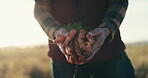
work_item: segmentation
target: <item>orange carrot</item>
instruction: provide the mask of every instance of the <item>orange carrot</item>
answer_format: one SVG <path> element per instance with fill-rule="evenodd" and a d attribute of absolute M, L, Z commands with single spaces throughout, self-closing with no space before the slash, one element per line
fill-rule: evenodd
<path fill-rule="evenodd" d="M 86 37 L 88 40 L 90 44 L 94 44 L 95 40 L 94 37 L 88 34 L 87 33 Z"/>
<path fill-rule="evenodd" d="M 69 34 L 66 38 L 63 44 L 61 45 L 64 47 L 66 47 L 69 43 L 74 37 L 77 31 L 75 30 L 71 30 L 69 33 Z"/>
<path fill-rule="evenodd" d="M 78 62 L 75 57 L 71 56 L 68 58 L 68 62 L 74 64 L 78 64 Z"/>
<path fill-rule="evenodd" d="M 58 37 L 58 38 L 54 40 L 54 43 L 58 44 L 59 43 L 63 43 L 65 41 L 66 37 L 62 36 Z"/>
<path fill-rule="evenodd" d="M 80 30 L 78 37 L 78 41 L 79 43 L 80 49 L 84 50 L 85 44 L 84 38 L 85 38 L 86 31 L 84 30 Z"/>
<path fill-rule="evenodd" d="M 79 57 L 83 55 L 80 54 L 82 54 L 80 50 L 79 43 L 78 44 L 78 39 L 79 38 L 75 37 L 74 42 L 74 51 Z"/>
<path fill-rule="evenodd" d="M 85 48 L 85 50 L 84 54 L 85 58 L 88 58 L 91 54 L 92 44 L 90 43 L 89 42 Z"/>
<path fill-rule="evenodd" d="M 74 51 L 77 56 L 77 61 L 80 63 L 86 60 L 83 55 L 83 53 L 80 49 L 80 47 L 78 41 L 78 37 L 75 37 L 74 42 Z"/>
<path fill-rule="evenodd" d="M 66 54 L 68 55 L 72 55 L 73 49 L 73 45 L 71 41 L 70 44 L 66 47 L 65 48 Z"/>
<path fill-rule="evenodd" d="M 66 49 L 65 50 L 67 55 L 71 55 L 71 51 L 72 49 L 68 46 L 64 48 Z"/>
<path fill-rule="evenodd" d="M 86 31 L 84 30 L 80 30 L 80 32 L 78 38 L 80 37 L 81 38 L 85 38 Z"/>

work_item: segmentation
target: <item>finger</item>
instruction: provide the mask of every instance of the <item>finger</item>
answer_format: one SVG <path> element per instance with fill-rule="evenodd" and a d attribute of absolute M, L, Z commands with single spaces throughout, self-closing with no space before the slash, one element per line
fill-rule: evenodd
<path fill-rule="evenodd" d="M 62 36 L 59 37 L 54 40 L 54 43 L 58 44 L 59 43 L 63 43 L 65 41 L 66 37 Z"/>
<path fill-rule="evenodd" d="M 58 43 L 60 44 L 56 44 L 60 47 L 59 48 L 63 54 L 67 54 L 65 50 L 62 46 L 62 43 Z"/>

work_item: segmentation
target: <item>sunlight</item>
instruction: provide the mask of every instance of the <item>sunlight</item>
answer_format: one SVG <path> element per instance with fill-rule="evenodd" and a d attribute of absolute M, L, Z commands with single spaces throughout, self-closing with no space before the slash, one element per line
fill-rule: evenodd
<path fill-rule="evenodd" d="M 34 4 L 34 0 L 2 0 L 0 4 L 1 13 L 0 16 L 0 37 L 1 35 L 0 42 L 0 47 L 3 46 L 14 46 L 20 45 L 43 44 L 47 44 L 48 37 L 46 35 L 41 28 L 38 23 L 35 19 L 33 14 Z M 141 41 L 146 40 L 144 41 L 148 40 L 148 36 L 146 36 L 144 35 L 148 34 L 147 28 L 148 30 L 148 23 L 146 22 L 148 19 L 148 10 L 146 10 L 148 7 L 147 3 L 148 1 L 146 0 L 140 1 L 136 0 L 134 1 L 130 1 L 129 7 L 125 18 L 120 29 L 121 29 L 121 33 L 122 39 L 125 43 Z"/>
<path fill-rule="evenodd" d="M 14 0 L 16 1 L 12 0 L 14 1 L 9 1 L 9 4 L 7 0 L 0 3 L 1 14 L 0 17 L 1 17 L 0 19 L 1 23 L 0 24 L 0 37 L 1 35 L 0 42 L 0 46 L 6 46 L 23 45 L 38 44 L 42 44 L 47 43 L 47 37 L 42 30 L 35 19 L 33 14 L 34 2 L 33 0 L 32 1 L 28 0 L 30 1 L 22 0 L 23 1 L 18 0 Z M 4 7 L 6 2 L 8 4 L 10 6 L 8 7 Z"/>

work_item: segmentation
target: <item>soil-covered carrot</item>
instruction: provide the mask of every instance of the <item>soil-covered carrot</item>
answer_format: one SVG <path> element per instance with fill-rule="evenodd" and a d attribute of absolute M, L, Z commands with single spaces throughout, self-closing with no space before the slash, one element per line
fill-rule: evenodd
<path fill-rule="evenodd" d="M 89 57 L 91 53 L 92 46 L 95 42 L 95 38 L 94 37 L 90 35 L 86 35 L 87 32 L 85 31 L 89 31 L 93 29 L 92 28 L 85 26 L 83 26 L 83 23 L 79 22 L 74 23 L 72 25 L 72 23 L 64 25 L 63 26 L 69 33 L 69 34 L 65 39 L 63 38 L 64 41 L 63 42 L 60 38 L 57 42 L 62 42 L 62 46 L 65 50 L 66 51 L 66 55 L 65 55 L 67 60 L 69 63 L 78 64 L 82 64 L 86 62 Z"/>
<path fill-rule="evenodd" d="M 85 38 L 86 30 L 80 30 L 78 38 Z"/>
<path fill-rule="evenodd" d="M 81 53 L 78 41 L 78 37 L 75 37 L 74 42 L 74 51 L 78 56 L 79 57 L 83 56 L 82 55 L 82 51 Z"/>
<path fill-rule="evenodd" d="M 85 58 L 88 58 L 91 54 L 92 46 L 91 42 L 90 44 L 89 42 L 85 48 L 85 50 L 84 54 Z"/>
<path fill-rule="evenodd" d="M 81 50 L 80 49 L 79 42 L 78 41 L 78 37 L 75 37 L 74 42 L 74 52 L 75 52 L 77 56 L 77 60 L 79 64 L 80 63 L 86 60 L 83 55 L 83 51 Z"/>
<path fill-rule="evenodd" d="M 72 49 L 70 46 L 66 46 L 68 47 L 65 47 L 66 55 L 71 55 Z"/>
<path fill-rule="evenodd" d="M 84 30 L 80 30 L 78 37 L 78 41 L 79 43 L 80 49 L 84 50 L 85 46 L 85 41 L 84 40 L 86 33 L 86 31 Z"/>
<path fill-rule="evenodd" d="M 73 39 L 77 31 L 75 30 L 71 30 L 69 33 L 69 34 L 66 38 L 62 46 L 64 47 L 68 46 L 69 42 Z"/>
<path fill-rule="evenodd" d="M 65 41 L 66 37 L 62 36 L 59 37 L 54 40 L 54 43 L 58 44 L 59 43 L 63 43 Z"/>
<path fill-rule="evenodd" d="M 86 59 L 84 55 L 83 57 L 79 57 L 78 60 L 79 64 L 80 64 L 86 61 Z"/>
<path fill-rule="evenodd" d="M 67 47 L 65 47 L 66 54 L 67 58 L 67 61 L 70 63 L 77 64 L 78 63 L 77 58 L 78 57 L 74 51 L 74 46 L 72 42 L 70 42 Z"/>
<path fill-rule="evenodd" d="M 67 47 L 65 47 L 66 54 L 69 55 L 73 55 L 74 51 L 73 43 L 71 41 Z"/>
<path fill-rule="evenodd" d="M 68 58 L 68 62 L 74 64 L 78 64 L 78 62 L 75 57 L 71 56 Z"/>
<path fill-rule="evenodd" d="M 95 40 L 94 37 L 88 34 L 87 33 L 86 37 L 88 40 L 90 44 L 94 44 Z"/>

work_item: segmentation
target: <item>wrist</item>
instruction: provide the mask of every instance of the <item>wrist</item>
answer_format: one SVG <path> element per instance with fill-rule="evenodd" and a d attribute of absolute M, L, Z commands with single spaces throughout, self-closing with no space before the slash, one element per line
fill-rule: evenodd
<path fill-rule="evenodd" d="M 109 28 L 101 28 L 104 32 L 106 37 L 108 37 L 110 35 L 111 31 L 110 32 Z"/>
<path fill-rule="evenodd" d="M 59 29 L 58 29 L 54 32 L 53 36 L 55 40 L 57 38 L 57 34 Z"/>

